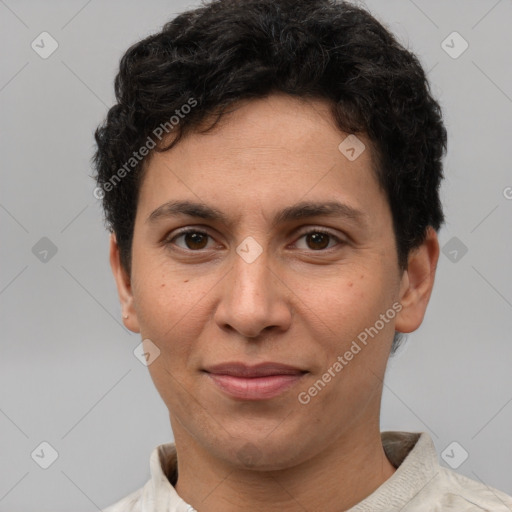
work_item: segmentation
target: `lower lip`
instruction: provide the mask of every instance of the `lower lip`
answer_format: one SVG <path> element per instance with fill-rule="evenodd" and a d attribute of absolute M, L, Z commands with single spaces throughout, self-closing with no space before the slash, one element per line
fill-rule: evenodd
<path fill-rule="evenodd" d="M 246 400 L 263 400 L 272 398 L 277 396 L 284 392 L 300 380 L 303 374 L 281 375 L 274 375 L 261 377 L 247 378 L 228 375 L 214 374 L 208 373 L 209 376 L 218 387 L 225 393 L 234 398 Z"/>

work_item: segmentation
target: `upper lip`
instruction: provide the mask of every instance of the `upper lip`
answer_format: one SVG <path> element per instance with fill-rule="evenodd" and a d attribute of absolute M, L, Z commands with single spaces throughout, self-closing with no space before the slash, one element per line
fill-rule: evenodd
<path fill-rule="evenodd" d="M 255 365 L 249 365 L 239 362 L 228 362 L 205 368 L 205 371 L 212 374 L 225 375 L 248 378 L 270 376 L 275 375 L 298 375 L 306 372 L 305 371 L 289 365 L 272 362 L 266 362 Z"/>

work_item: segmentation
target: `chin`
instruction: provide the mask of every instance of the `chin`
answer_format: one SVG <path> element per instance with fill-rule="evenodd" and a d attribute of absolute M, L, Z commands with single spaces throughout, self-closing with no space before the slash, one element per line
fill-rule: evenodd
<path fill-rule="evenodd" d="M 297 443 L 295 442 L 289 444 L 282 442 L 271 443 L 265 440 L 255 441 L 248 440 L 242 441 L 237 446 L 230 449 L 228 455 L 225 450 L 219 456 L 227 461 L 226 462 L 241 469 L 245 469 L 259 471 L 272 471 L 286 469 L 297 465 L 308 458 L 302 451 L 297 451 Z"/>

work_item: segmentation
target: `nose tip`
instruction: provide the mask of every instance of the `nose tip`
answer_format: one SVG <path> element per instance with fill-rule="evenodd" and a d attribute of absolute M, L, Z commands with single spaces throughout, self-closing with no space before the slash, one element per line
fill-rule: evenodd
<path fill-rule="evenodd" d="M 215 315 L 215 320 L 220 328 L 235 331 L 245 339 L 254 341 L 265 333 L 275 330 L 286 329 L 290 326 L 291 315 L 286 299 L 286 289 L 279 285 L 279 281 L 272 277 L 273 273 L 262 250 L 250 264 L 242 256 L 235 262 L 222 288 L 220 302 Z M 250 253 L 255 254 L 255 248 L 247 238 L 246 246 L 240 243 L 239 247 L 248 249 L 246 255 Z"/>
<path fill-rule="evenodd" d="M 243 326 L 237 329 L 237 330 L 240 335 L 247 339 L 254 340 L 257 338 L 262 336 L 266 331 L 270 331 L 277 326 L 267 325 L 263 329 L 259 329 L 256 325 L 251 329 L 249 328 L 244 330 Z"/>

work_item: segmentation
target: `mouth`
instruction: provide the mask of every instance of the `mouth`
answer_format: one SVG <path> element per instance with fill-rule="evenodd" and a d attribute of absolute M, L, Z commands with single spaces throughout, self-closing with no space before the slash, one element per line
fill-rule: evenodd
<path fill-rule="evenodd" d="M 266 400 L 280 395 L 297 383 L 308 371 L 287 365 L 276 363 L 263 363 L 252 366 L 236 362 L 231 362 L 213 366 L 205 369 L 204 371 L 218 389 L 232 398 L 242 400 Z"/>

